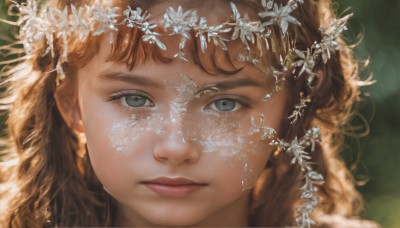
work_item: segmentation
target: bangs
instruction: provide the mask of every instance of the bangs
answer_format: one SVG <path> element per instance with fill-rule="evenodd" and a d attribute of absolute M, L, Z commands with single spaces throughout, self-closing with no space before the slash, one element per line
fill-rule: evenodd
<path fill-rule="evenodd" d="M 118 33 L 108 60 L 113 61 L 126 63 L 129 69 L 132 70 L 135 65 L 144 63 L 149 58 L 156 62 L 166 64 L 176 61 L 184 61 L 175 56 L 175 54 L 171 46 L 167 46 L 167 50 L 160 49 L 157 45 L 151 44 L 142 40 L 143 32 L 136 28 L 121 28 Z M 246 63 L 238 61 L 238 57 L 235 53 L 234 47 L 241 45 L 240 42 L 233 42 L 237 45 L 227 44 L 229 51 L 225 51 L 211 42 L 204 53 L 201 49 L 200 39 L 196 38 L 193 30 L 191 33 L 192 39 L 186 41 L 185 56 L 190 62 L 194 63 L 207 73 L 212 75 L 219 74 L 233 74 L 238 72 L 243 68 Z M 161 40 L 166 43 L 176 43 L 180 38 L 176 36 L 165 36 L 159 40 Z"/>
<path fill-rule="evenodd" d="M 178 50 L 180 35 L 172 35 L 161 26 L 158 26 L 154 31 L 160 34 L 159 38 L 163 43 L 167 44 L 167 50 L 163 50 L 156 45 L 143 41 L 142 37 L 145 35 L 143 31 L 136 27 L 132 28 L 125 26 L 119 26 L 114 39 L 111 52 L 108 61 L 115 61 L 127 64 L 128 69 L 132 70 L 136 65 L 141 64 L 150 59 L 158 63 L 167 64 L 177 61 L 184 61 L 175 56 Z M 239 56 L 247 54 L 246 47 L 241 41 L 241 39 L 232 40 L 233 30 L 221 35 L 226 41 L 227 50 L 223 50 L 220 46 L 212 41 L 207 42 L 207 47 L 203 52 L 200 39 L 192 29 L 190 32 L 190 39 L 186 40 L 184 51 L 185 56 L 190 62 L 195 64 L 210 75 L 229 75 L 234 74 L 242 70 L 248 64 L 252 64 L 247 61 L 240 60 Z M 267 46 L 278 49 L 279 45 L 274 44 L 273 40 L 281 40 L 279 39 L 274 39 L 275 34 L 280 34 L 272 31 L 271 38 L 266 42 L 259 43 L 256 41 L 253 43 L 249 42 L 253 55 L 259 60 L 255 67 L 266 69 L 272 66 L 279 66 L 279 56 L 274 56 Z M 146 12 L 153 1 L 130 1 L 130 5 L 124 4 L 116 4 L 122 8 L 130 7 L 133 9 L 140 6 Z M 257 12 L 255 6 L 246 4 L 246 1 L 237 1 L 238 6 L 252 11 Z M 223 2 L 229 7 L 229 0 Z M 225 22 L 220 19 L 220 23 Z"/>

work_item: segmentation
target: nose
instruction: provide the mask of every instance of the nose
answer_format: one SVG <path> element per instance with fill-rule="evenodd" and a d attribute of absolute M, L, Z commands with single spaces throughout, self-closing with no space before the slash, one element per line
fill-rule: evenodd
<path fill-rule="evenodd" d="M 190 140 L 186 140 L 182 128 L 182 121 L 171 121 L 173 122 L 165 126 L 165 130 L 160 139 L 154 147 L 153 152 L 153 156 L 156 161 L 163 163 L 168 163 L 175 166 L 182 164 L 191 164 L 195 163 L 200 159 L 201 153 L 198 147 L 195 143 Z"/>

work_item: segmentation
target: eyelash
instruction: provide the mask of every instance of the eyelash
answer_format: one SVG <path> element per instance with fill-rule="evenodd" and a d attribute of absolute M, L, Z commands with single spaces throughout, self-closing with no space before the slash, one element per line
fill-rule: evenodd
<path fill-rule="evenodd" d="M 206 108 L 211 108 L 212 105 L 216 106 L 215 105 L 216 102 L 222 100 L 228 100 L 232 101 L 236 103 L 236 105 L 239 105 L 242 106 L 233 111 L 226 111 L 226 112 L 213 109 L 214 111 L 218 112 L 219 115 L 228 116 L 229 116 L 239 111 L 244 108 L 246 109 L 251 108 L 251 103 L 247 99 L 225 95 L 220 95 L 220 96 L 212 98 L 208 103 L 205 107 Z"/>
<path fill-rule="evenodd" d="M 149 96 L 143 93 L 138 91 L 139 92 L 119 92 L 114 94 L 110 97 L 109 101 L 112 101 L 122 106 L 128 110 L 129 111 L 134 110 L 151 107 L 154 107 L 154 102 L 149 97 Z M 212 105 L 214 105 L 214 107 L 216 102 L 222 100 L 228 100 L 232 101 L 236 103 L 236 105 L 242 106 L 233 111 L 221 111 L 214 109 L 213 110 L 213 111 L 218 112 L 219 115 L 228 116 L 244 108 L 246 109 L 251 108 L 251 102 L 246 99 L 242 98 L 234 97 L 226 95 L 220 95 L 220 96 L 212 98 L 213 99 L 208 99 L 208 104 L 202 109 L 210 108 L 210 110 Z M 144 98 L 148 101 L 151 102 L 151 106 L 135 107 L 130 106 L 126 104 L 126 100 L 122 100 L 122 99 L 130 96 L 139 96 Z"/>
<path fill-rule="evenodd" d="M 111 101 L 117 103 L 117 104 L 122 106 L 128 110 L 129 111 L 133 109 L 139 109 L 143 108 L 154 107 L 154 103 L 149 97 L 149 96 L 143 93 L 139 92 L 117 92 L 119 93 L 115 93 L 110 97 L 109 101 Z M 151 104 L 150 106 L 136 107 L 129 106 L 126 102 L 127 101 L 122 99 L 126 98 L 125 99 L 130 96 L 136 96 L 145 98 L 147 101 L 146 100 L 146 104 L 148 100 Z"/>

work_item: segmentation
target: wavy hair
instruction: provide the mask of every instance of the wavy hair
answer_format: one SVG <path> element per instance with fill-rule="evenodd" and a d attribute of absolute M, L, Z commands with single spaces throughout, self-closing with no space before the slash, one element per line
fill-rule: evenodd
<path fill-rule="evenodd" d="M 54 95 L 56 87 L 56 60 L 61 54 L 60 45 L 55 45 L 55 56 L 43 55 L 45 44 L 41 42 L 36 48 L 29 59 L 25 59 L 16 65 L 9 65 L 5 71 L 6 76 L 1 85 L 5 90 L 1 100 L 2 109 L 8 113 L 7 123 L 8 137 L 3 146 L 6 148 L 3 156 L 1 197 L 7 206 L 0 217 L 1 225 L 13 227 L 73 226 L 114 226 L 117 209 L 115 200 L 103 189 L 91 166 L 84 142 L 64 121 L 55 103 Z M 300 101 L 300 91 L 312 97 L 312 101 L 306 110 L 301 121 L 292 127 L 287 120 L 283 128 L 287 140 L 303 136 L 304 130 L 314 126 L 320 126 L 322 134 L 322 145 L 317 147 L 311 158 L 315 163 L 314 168 L 325 176 L 326 183 L 320 187 L 318 194 L 320 202 L 314 213 L 339 214 L 348 217 L 358 213 L 363 208 L 361 198 L 354 186 L 352 175 L 339 155 L 343 142 L 345 126 L 353 114 L 353 105 L 358 100 L 360 83 L 358 64 L 353 58 L 352 49 L 340 38 L 340 50 L 333 54 L 327 64 L 318 63 L 316 67 L 318 76 L 313 89 L 308 88 L 304 79 L 287 79 L 286 84 L 291 90 L 290 108 Z M 283 153 L 270 159 L 251 196 L 252 201 L 249 210 L 249 224 L 253 226 L 283 226 L 294 223 L 293 211 L 299 200 L 302 173 L 299 167 L 290 165 L 290 157 Z M 290 33 L 295 35 L 297 48 L 311 47 L 313 42 L 322 38 L 319 27 L 328 24 L 335 16 L 330 0 L 305 0 L 293 14 L 302 23 L 302 27 L 290 27 Z M 109 60 L 126 62 L 131 68 L 149 58 L 167 64 L 173 60 L 161 51 L 141 41 L 142 32 L 137 29 L 128 29 L 120 28 Z M 67 77 L 61 86 L 65 93 L 74 92 L 72 86 L 76 70 L 86 64 L 98 51 L 101 37 L 89 37 L 86 42 L 71 44 L 69 50 L 69 62 L 62 65 Z M 231 70 L 223 69 L 215 63 L 204 63 L 198 42 L 193 41 L 191 45 L 196 63 L 209 73 L 220 72 L 227 74 L 241 70 L 233 64 Z M 121 6 L 128 4 L 133 8 L 140 6 L 145 9 L 156 1 L 131 0 L 127 1 L 114 1 Z M 258 0 L 233 1 L 256 9 L 260 7 Z M 224 55 L 226 61 L 232 62 L 228 54 L 214 50 L 211 56 Z M 52 1 L 55 7 L 64 7 L 65 1 Z M 79 5 L 91 1 L 71 0 L 69 2 Z M 55 39 L 56 44 L 62 41 Z M 272 62 L 279 60 L 272 58 Z"/>

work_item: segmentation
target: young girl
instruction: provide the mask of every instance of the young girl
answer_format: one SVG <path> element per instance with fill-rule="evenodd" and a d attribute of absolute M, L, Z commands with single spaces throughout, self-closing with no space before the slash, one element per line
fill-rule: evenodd
<path fill-rule="evenodd" d="M 6 227 L 81 226 L 276 226 L 295 225 L 300 227 L 321 226 L 366 226 L 372 224 L 349 219 L 360 211 L 362 203 L 349 172 L 338 155 L 343 139 L 343 126 L 351 115 L 352 105 L 359 95 L 360 80 L 351 50 L 340 37 L 350 16 L 336 19 L 329 0 L 268 0 L 196 1 L 120 0 L 88 1 L 76 0 L 40 2 L 30 0 L 21 4 L 15 3 L 12 12 L 19 11 L 19 18 L 15 24 L 20 26 L 19 44 L 23 44 L 26 54 L 7 67 L 3 84 L 7 89 L 3 96 L 2 104 L 8 112 L 8 139 L 2 165 L 3 171 L 1 223 Z M 4 54 L 15 52 L 15 46 L 10 45 L 3 48 Z"/>

